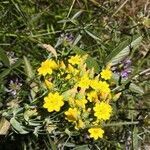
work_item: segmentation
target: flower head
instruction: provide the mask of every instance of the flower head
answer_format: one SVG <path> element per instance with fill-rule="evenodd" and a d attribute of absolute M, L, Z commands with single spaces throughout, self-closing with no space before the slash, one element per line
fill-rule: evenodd
<path fill-rule="evenodd" d="M 51 89 L 53 87 L 53 83 L 46 79 L 45 80 L 45 84 L 48 89 Z"/>
<path fill-rule="evenodd" d="M 82 60 L 81 56 L 77 55 L 76 56 L 72 56 L 68 61 L 70 64 L 75 65 L 75 64 L 79 65 L 82 61 Z"/>
<path fill-rule="evenodd" d="M 61 69 L 66 69 L 66 66 L 63 61 L 60 61 L 59 66 Z"/>
<path fill-rule="evenodd" d="M 94 79 L 90 81 L 90 85 L 94 90 L 99 91 L 101 87 L 100 81 L 96 79 Z"/>
<path fill-rule="evenodd" d="M 65 112 L 66 118 L 69 122 L 73 122 L 77 121 L 78 117 L 80 114 L 80 112 L 76 109 L 78 108 L 69 108 L 69 110 Z"/>
<path fill-rule="evenodd" d="M 108 120 L 109 119 L 112 112 L 112 109 L 110 105 L 106 103 L 102 102 L 100 103 L 96 103 L 94 109 L 95 113 L 93 114 L 98 118 L 96 119 L 103 120 Z"/>
<path fill-rule="evenodd" d="M 87 131 L 90 133 L 90 137 L 95 139 L 96 141 L 98 138 L 102 138 L 104 133 L 104 132 L 105 131 L 100 128 L 99 128 L 93 127 L 95 128 L 91 128 Z"/>
<path fill-rule="evenodd" d="M 106 80 L 107 80 L 111 79 L 112 75 L 112 74 L 111 70 L 107 68 L 108 69 L 103 69 L 101 73 L 100 73 L 102 78 Z"/>
<path fill-rule="evenodd" d="M 85 123 L 80 119 L 76 122 L 75 129 L 78 130 L 81 128 L 84 128 L 85 127 Z"/>
<path fill-rule="evenodd" d="M 46 61 L 42 62 L 41 66 L 38 70 L 38 74 L 41 75 L 43 75 L 44 76 L 48 74 L 52 74 L 52 70 L 57 68 L 58 67 L 56 63 L 55 62 L 55 61 L 47 59 Z"/>
<path fill-rule="evenodd" d="M 100 92 L 104 94 L 105 92 L 105 94 L 109 94 L 111 90 L 110 91 L 109 84 L 108 83 L 104 81 L 101 81 L 99 82 Z"/>
<path fill-rule="evenodd" d="M 86 99 L 78 99 L 74 102 L 76 102 L 77 107 L 84 108 L 85 108 L 85 103 L 86 105 L 87 101 Z"/>
<path fill-rule="evenodd" d="M 60 111 L 60 108 L 64 105 L 63 98 L 61 95 L 60 96 L 58 92 L 54 93 L 53 95 L 53 93 L 49 93 L 47 97 L 44 98 L 44 105 L 43 106 L 45 109 L 46 107 L 49 112 L 55 111 L 59 112 L 57 111 Z"/>
<path fill-rule="evenodd" d="M 131 72 L 130 70 L 126 69 L 122 71 L 121 70 L 121 74 L 120 72 L 122 78 L 127 78 Z"/>
<path fill-rule="evenodd" d="M 90 82 L 90 80 L 87 74 L 86 74 L 81 77 L 79 83 L 78 81 L 78 86 L 82 88 L 86 88 L 85 89 L 89 88 Z"/>
<path fill-rule="evenodd" d="M 98 95 L 96 91 L 91 91 L 91 92 L 87 94 L 88 99 L 90 102 L 94 101 L 94 102 L 98 101 Z"/>

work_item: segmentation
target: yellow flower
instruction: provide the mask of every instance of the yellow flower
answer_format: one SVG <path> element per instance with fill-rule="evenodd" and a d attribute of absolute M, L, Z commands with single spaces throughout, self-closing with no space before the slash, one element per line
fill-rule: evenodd
<path fill-rule="evenodd" d="M 94 90 L 99 91 L 101 89 L 101 85 L 99 80 L 95 79 L 93 79 L 92 81 L 91 79 L 90 85 Z"/>
<path fill-rule="evenodd" d="M 75 69 L 72 65 L 68 64 L 67 71 L 69 73 L 73 73 Z"/>
<path fill-rule="evenodd" d="M 99 88 L 101 92 L 102 93 L 109 94 L 110 92 L 109 84 L 108 83 L 104 81 L 100 81 L 99 84 Z"/>
<path fill-rule="evenodd" d="M 75 105 L 75 100 L 72 98 L 70 98 L 69 97 L 68 102 L 71 107 L 74 107 Z"/>
<path fill-rule="evenodd" d="M 66 69 L 66 66 L 62 60 L 59 64 L 59 67 L 62 69 Z"/>
<path fill-rule="evenodd" d="M 85 108 L 85 103 L 86 105 L 87 101 L 86 99 L 77 99 L 79 100 L 75 100 L 77 107 L 81 108 Z"/>
<path fill-rule="evenodd" d="M 82 88 L 86 88 L 85 89 L 89 88 L 90 82 L 90 80 L 87 74 L 86 74 L 81 77 L 79 83 L 78 81 L 78 86 Z"/>
<path fill-rule="evenodd" d="M 68 73 L 65 79 L 71 79 L 71 77 L 76 76 L 79 72 L 79 70 L 78 70 L 71 65 L 69 63 L 68 66 L 66 69 L 66 73 Z"/>
<path fill-rule="evenodd" d="M 91 92 L 87 94 L 88 99 L 90 102 L 94 101 L 92 102 L 97 102 L 98 100 L 98 96 L 96 91 L 91 91 Z"/>
<path fill-rule="evenodd" d="M 107 102 L 112 99 L 112 97 L 111 93 L 101 93 L 100 97 L 102 101 L 106 101 L 107 99 Z"/>
<path fill-rule="evenodd" d="M 43 106 L 45 109 L 46 107 L 49 112 L 55 111 L 59 112 L 57 111 L 60 111 L 60 108 L 64 105 L 63 98 L 61 95 L 60 96 L 58 92 L 54 93 L 53 95 L 53 93 L 49 93 L 47 97 L 44 98 L 44 105 Z"/>
<path fill-rule="evenodd" d="M 102 78 L 106 80 L 107 80 L 111 79 L 112 75 L 112 74 L 111 70 L 107 68 L 108 69 L 103 69 L 101 73 L 99 74 L 101 74 L 101 78 Z"/>
<path fill-rule="evenodd" d="M 65 112 L 66 118 L 69 122 L 73 122 L 77 121 L 78 117 L 79 117 L 80 113 L 77 109 L 78 108 L 69 108 L 69 110 Z"/>
<path fill-rule="evenodd" d="M 46 61 L 42 62 L 41 67 L 38 69 L 38 73 L 39 75 L 43 75 L 44 76 L 48 74 L 52 74 L 52 70 L 57 68 L 57 63 L 56 65 L 55 61 L 47 59 Z"/>
<path fill-rule="evenodd" d="M 85 123 L 80 119 L 76 122 L 75 128 L 76 130 L 83 129 L 85 127 Z"/>
<path fill-rule="evenodd" d="M 82 58 L 78 55 L 74 56 L 72 56 L 68 61 L 69 63 L 73 65 L 77 64 L 78 65 L 82 62 Z"/>
<path fill-rule="evenodd" d="M 109 119 L 112 112 L 112 109 L 110 105 L 106 103 L 102 102 L 100 103 L 96 103 L 94 109 L 95 113 L 93 114 L 98 118 L 96 119 L 104 120 L 108 120 Z"/>
<path fill-rule="evenodd" d="M 87 131 L 90 133 L 90 137 L 95 139 L 96 141 L 98 138 L 102 138 L 104 133 L 104 132 L 105 131 L 100 128 L 99 128 L 93 127 L 95 128 L 91 128 Z"/>
<path fill-rule="evenodd" d="M 69 73 L 73 73 L 71 74 L 75 75 L 80 72 L 78 71 L 80 70 L 78 70 L 72 66 L 73 65 L 68 64 L 67 72 Z"/>
<path fill-rule="evenodd" d="M 71 74 L 66 74 L 68 75 L 64 78 L 67 80 L 71 79 L 72 75 L 71 77 Z"/>
<path fill-rule="evenodd" d="M 45 79 L 45 84 L 48 89 L 51 89 L 53 87 L 53 83 Z"/>

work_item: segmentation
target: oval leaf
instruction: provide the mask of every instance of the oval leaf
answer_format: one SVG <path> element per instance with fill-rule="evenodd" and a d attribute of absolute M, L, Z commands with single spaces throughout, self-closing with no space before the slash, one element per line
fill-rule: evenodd
<path fill-rule="evenodd" d="M 4 64 L 5 66 L 9 67 L 10 65 L 9 59 L 8 58 L 4 51 L 1 49 L 0 50 L 0 59 Z"/>
<path fill-rule="evenodd" d="M 29 133 L 29 132 L 25 130 L 23 126 L 14 118 L 11 118 L 10 122 L 13 127 L 17 132 L 21 134 L 25 134 Z"/>
<path fill-rule="evenodd" d="M 107 64 L 111 63 L 113 65 L 117 64 L 122 60 L 128 55 L 129 55 L 130 51 L 130 47 L 134 48 L 138 48 L 137 47 L 140 43 L 142 39 L 142 38 L 143 37 L 139 36 L 136 38 L 131 42 L 128 40 L 125 41 L 119 44 L 119 46 L 114 49 L 106 59 L 106 63 L 109 63 Z"/>
<path fill-rule="evenodd" d="M 23 56 L 25 57 L 23 57 L 25 66 L 25 71 L 27 75 L 29 78 L 29 79 L 33 78 L 34 75 L 32 67 L 29 60 L 28 61 L 27 57 Z"/>

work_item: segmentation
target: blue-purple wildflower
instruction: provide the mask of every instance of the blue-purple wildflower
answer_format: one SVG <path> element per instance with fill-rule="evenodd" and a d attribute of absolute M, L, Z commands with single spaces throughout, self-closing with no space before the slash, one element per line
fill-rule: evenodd
<path fill-rule="evenodd" d="M 112 68 L 113 72 L 117 74 L 123 78 L 126 78 L 130 75 L 131 71 L 131 65 L 132 61 L 130 59 L 126 59 L 122 61 L 116 66 L 115 66 Z"/>

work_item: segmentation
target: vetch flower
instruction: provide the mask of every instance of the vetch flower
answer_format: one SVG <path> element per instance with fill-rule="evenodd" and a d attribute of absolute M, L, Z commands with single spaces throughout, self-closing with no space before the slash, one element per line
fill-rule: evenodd
<path fill-rule="evenodd" d="M 60 108 L 64 105 L 63 98 L 61 95 L 60 96 L 58 92 L 54 93 L 53 95 L 53 93 L 49 93 L 47 97 L 44 98 L 44 103 L 43 107 L 46 108 L 49 112 L 58 111 L 56 112 L 60 111 Z"/>
<path fill-rule="evenodd" d="M 123 78 L 127 78 L 131 72 L 132 70 L 131 69 L 131 65 L 132 61 L 128 58 L 122 61 L 116 66 L 112 67 L 113 72 L 118 74 L 119 75 Z"/>
<path fill-rule="evenodd" d="M 98 118 L 96 119 L 103 120 L 108 120 L 109 119 L 112 112 L 112 109 L 110 105 L 106 103 L 102 102 L 100 103 L 96 103 L 94 109 L 95 113 L 93 114 Z"/>
<path fill-rule="evenodd" d="M 122 71 L 121 71 L 120 75 L 121 73 L 121 77 L 126 78 L 128 77 L 131 72 L 130 70 L 126 69 Z"/>
<path fill-rule="evenodd" d="M 98 128 L 95 127 L 93 128 L 91 128 L 87 131 L 90 133 L 90 137 L 95 139 L 96 141 L 98 138 L 102 138 L 104 133 L 104 130 L 100 128 L 96 127 Z"/>
<path fill-rule="evenodd" d="M 22 83 L 19 82 L 18 78 L 15 80 L 10 80 L 9 87 L 10 88 L 6 88 L 5 91 L 10 93 L 14 96 L 18 96 L 17 95 L 21 89 Z"/>

